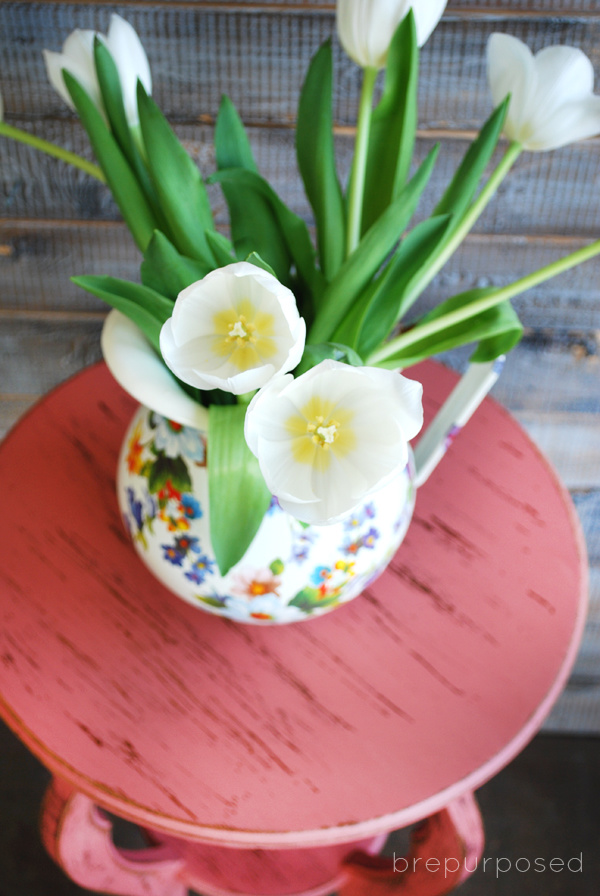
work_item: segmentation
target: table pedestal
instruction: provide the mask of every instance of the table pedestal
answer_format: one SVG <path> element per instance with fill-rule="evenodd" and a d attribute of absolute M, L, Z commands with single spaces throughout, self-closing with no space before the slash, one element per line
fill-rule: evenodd
<path fill-rule="evenodd" d="M 88 889 L 125 896 L 186 896 L 189 889 L 211 896 L 324 896 L 336 890 L 343 896 L 382 896 L 395 892 L 417 896 L 439 896 L 450 891 L 476 869 L 484 841 L 481 819 L 473 794 L 465 794 L 446 808 L 427 819 L 413 830 L 409 853 L 404 857 L 386 857 L 377 855 L 388 835 L 324 847 L 268 850 L 240 849 L 198 843 L 143 829 L 149 847 L 139 850 L 118 849 L 113 842 L 111 819 L 91 799 L 56 777 L 47 790 L 42 809 L 41 827 L 43 841 L 50 854 L 74 882 Z"/>

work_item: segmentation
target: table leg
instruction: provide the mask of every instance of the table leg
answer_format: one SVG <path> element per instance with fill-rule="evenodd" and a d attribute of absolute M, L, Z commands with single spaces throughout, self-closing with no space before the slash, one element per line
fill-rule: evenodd
<path fill-rule="evenodd" d="M 142 829 L 151 845 L 145 850 L 120 850 L 113 844 L 111 820 L 89 798 L 59 779 L 54 779 L 45 795 L 41 822 L 43 842 L 51 855 L 71 879 L 83 887 L 124 896 L 185 896 L 190 889 L 208 896 L 327 896 L 342 884 L 344 877 L 341 868 L 346 857 L 360 848 L 362 856 L 372 854 L 383 846 L 387 835 L 325 847 L 265 850 L 248 848 L 244 849 L 201 844 Z"/>
<path fill-rule="evenodd" d="M 89 798 L 55 777 L 45 793 L 41 816 L 41 831 L 43 843 L 52 857 L 73 881 L 86 888 L 124 896 L 187 896 L 188 888 L 181 878 L 184 862 L 169 845 L 163 845 L 140 851 L 117 849 L 112 840 L 112 822 Z"/>
<path fill-rule="evenodd" d="M 343 863 L 346 879 L 340 890 L 340 896 L 391 896 L 396 893 L 405 896 L 441 896 L 450 892 L 475 871 L 484 846 L 484 832 L 481 818 L 474 794 L 469 792 L 451 803 L 443 810 L 428 818 L 413 830 L 409 853 L 403 857 L 385 857 L 356 852 Z"/>

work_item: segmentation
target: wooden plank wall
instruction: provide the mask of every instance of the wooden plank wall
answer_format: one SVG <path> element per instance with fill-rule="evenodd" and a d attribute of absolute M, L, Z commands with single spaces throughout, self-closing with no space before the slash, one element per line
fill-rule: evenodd
<path fill-rule="evenodd" d="M 92 157 L 80 126 L 46 81 L 41 49 L 57 49 L 75 26 L 106 31 L 111 12 L 119 12 L 136 27 L 151 59 L 156 98 L 206 175 L 213 171 L 212 129 L 221 94 L 228 92 L 246 121 L 260 168 L 294 209 L 311 221 L 295 167 L 292 132 L 300 83 L 312 53 L 334 30 L 334 4 L 315 0 L 280 2 L 127 2 L 121 4 L 54 2 L 4 2 L 0 4 L 0 82 L 8 121 Z M 135 279 L 140 261 L 106 189 L 87 177 L 19 145 L 0 139 L 0 426 L 4 432 L 37 397 L 99 356 L 99 332 L 106 308 L 70 283 L 72 273 L 103 273 Z M 494 395 L 516 415 L 555 464 L 573 496 L 585 530 L 591 566 L 592 605 L 584 644 L 570 685 L 548 724 L 549 729 L 600 732 L 600 262 L 591 263 L 526 294 L 515 303 L 527 330 L 524 339 L 512 355 Z M 485 78 L 485 42 L 498 29 L 525 39 L 534 50 L 559 42 L 581 47 L 591 59 L 600 79 L 600 5 L 594 0 L 450 0 L 443 20 L 422 52 L 418 152 L 421 158 L 436 140 L 443 142 L 439 162 L 423 210 L 431 209 L 472 136 L 491 109 Z M 505 283 L 600 235 L 600 137 L 550 153 L 524 155 L 463 247 L 432 284 L 423 305 L 471 287 Z M 340 175 L 347 177 L 359 87 L 358 72 L 335 45 L 336 84 L 335 109 Z M 219 223 L 225 224 L 225 207 L 216 188 L 211 194 Z M 446 360 L 458 367 L 467 355 L 462 351 Z"/>

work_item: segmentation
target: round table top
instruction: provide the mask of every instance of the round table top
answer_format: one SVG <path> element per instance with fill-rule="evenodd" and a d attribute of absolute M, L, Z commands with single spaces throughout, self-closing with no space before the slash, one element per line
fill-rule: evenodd
<path fill-rule="evenodd" d="M 0 548 L 0 714 L 40 760 L 104 807 L 148 827 L 200 841 L 254 847 L 317 845 L 349 841 L 413 823 L 490 778 L 532 738 L 563 686 L 577 649 L 585 613 L 586 568 L 583 542 L 570 499 L 544 458 L 507 412 L 487 398 L 419 494 L 413 523 L 391 566 L 363 595 L 323 617 L 284 626 L 259 627 L 226 621 L 185 604 L 155 581 L 133 551 L 119 519 L 113 485 L 118 448 L 134 405 L 100 363 L 48 394 L 14 429 L 0 449 L 4 525 Z M 410 372 L 425 386 L 426 417 L 430 417 L 452 386 L 456 376 L 431 361 Z"/>

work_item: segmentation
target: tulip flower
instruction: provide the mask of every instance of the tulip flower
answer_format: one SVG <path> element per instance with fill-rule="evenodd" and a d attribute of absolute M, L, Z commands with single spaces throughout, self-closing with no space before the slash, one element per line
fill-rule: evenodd
<path fill-rule="evenodd" d="M 160 347 L 165 363 L 182 381 L 203 390 L 220 389 L 238 394 L 258 389 L 274 376 L 292 370 L 299 362 L 304 349 L 306 331 L 305 322 L 299 315 L 293 293 L 271 274 L 250 263 L 239 262 L 215 270 L 182 291 L 176 300 L 172 317 L 163 325 L 160 336 Z"/>
<path fill-rule="evenodd" d="M 372 68 L 379 69 L 385 67 L 390 42 L 398 25 L 412 7 L 415 18 L 418 45 L 422 47 L 439 21 L 446 5 L 447 0 L 366 0 L 337 0 L 337 28 L 340 41 L 346 53 L 363 68 Z"/>
<path fill-rule="evenodd" d="M 98 34 L 91 30 L 76 29 L 67 37 L 61 53 L 44 50 L 44 56 L 48 77 L 53 87 L 72 109 L 74 106 L 65 84 L 62 72 L 66 70 L 78 81 L 98 107 L 102 109 L 102 101 L 94 61 L 94 40 L 97 36 L 106 46 L 114 60 L 120 79 L 126 116 L 130 126 L 135 127 L 139 122 L 136 93 L 138 79 L 142 83 L 147 93 L 151 93 L 152 85 L 149 63 L 139 38 L 132 26 L 118 15 L 112 14 L 107 35 Z"/>
<path fill-rule="evenodd" d="M 267 485 L 284 509 L 302 521 L 315 524 L 333 523 L 355 508 L 363 499 L 402 471 L 408 461 L 408 441 L 418 433 L 423 423 L 422 385 L 395 372 L 372 367 L 353 367 L 331 360 L 325 360 L 294 380 L 291 375 L 277 377 L 260 390 L 248 406 L 245 422 L 245 436 L 250 449 L 258 459 L 260 468 Z"/>
<path fill-rule="evenodd" d="M 526 45 L 516 38 L 505 34 L 495 33 L 490 36 L 487 49 L 488 79 L 494 103 L 498 104 L 510 93 L 511 98 L 504 126 L 505 134 L 525 149 L 533 151 L 550 150 L 600 133 L 600 97 L 593 94 L 594 71 L 590 61 L 580 49 L 566 46 L 553 46 L 543 49 L 534 56 Z"/>

